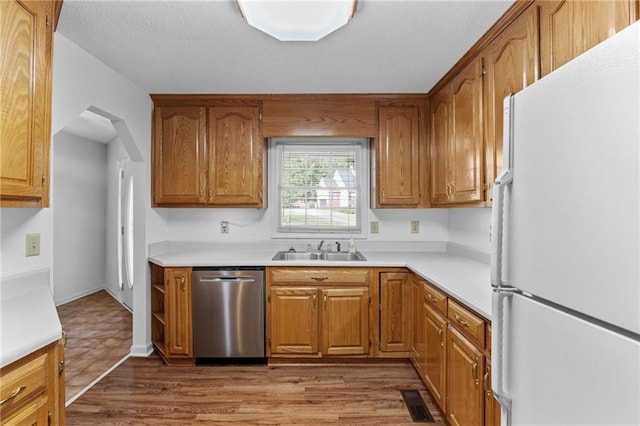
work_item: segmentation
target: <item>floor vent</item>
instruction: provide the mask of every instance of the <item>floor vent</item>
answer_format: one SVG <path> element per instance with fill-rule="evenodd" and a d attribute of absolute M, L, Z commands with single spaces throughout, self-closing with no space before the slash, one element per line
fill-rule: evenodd
<path fill-rule="evenodd" d="M 426 406 L 418 390 L 406 389 L 408 390 L 400 390 L 401 393 L 406 406 L 412 418 L 413 422 L 434 422 L 433 418 Z"/>

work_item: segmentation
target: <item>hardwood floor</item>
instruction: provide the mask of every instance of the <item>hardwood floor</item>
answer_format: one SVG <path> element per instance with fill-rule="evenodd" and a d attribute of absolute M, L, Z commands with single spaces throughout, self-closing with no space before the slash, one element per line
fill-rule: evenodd
<path fill-rule="evenodd" d="M 103 290 L 57 307 L 58 314 L 63 328 L 67 334 L 67 344 L 65 348 L 65 376 L 66 382 L 65 389 L 67 401 L 71 400 L 74 396 L 128 354 L 132 343 L 132 314 L 108 293 Z"/>
<path fill-rule="evenodd" d="M 370 366 L 288 366 L 268 367 L 264 365 L 231 366 L 168 367 L 155 355 L 149 358 L 129 358 L 69 406 L 66 411 L 67 425 L 173 425 L 260 424 L 264 425 L 285 424 L 291 425 L 310 424 L 351 424 L 408 425 L 413 423 L 400 393 L 399 389 L 418 389 L 435 419 L 434 425 L 445 425 L 443 418 L 412 366 L 405 364 Z"/>

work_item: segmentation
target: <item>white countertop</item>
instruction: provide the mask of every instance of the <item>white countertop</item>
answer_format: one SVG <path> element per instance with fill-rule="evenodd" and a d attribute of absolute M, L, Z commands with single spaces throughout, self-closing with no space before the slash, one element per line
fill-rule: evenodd
<path fill-rule="evenodd" d="M 50 274 L 49 268 L 1 278 L 0 287 L 0 367 L 4 367 L 28 354 L 61 338 L 62 329 L 49 285 Z"/>
<path fill-rule="evenodd" d="M 363 247 L 360 251 L 367 261 L 346 261 L 341 262 L 325 261 L 273 261 L 272 258 L 278 250 L 248 245 L 244 246 L 220 247 L 195 246 L 191 248 L 181 244 L 180 247 L 167 247 L 167 251 L 156 253 L 149 256 L 149 261 L 164 267 L 208 267 L 231 266 L 302 266 L 325 267 L 406 267 L 452 296 L 487 319 L 491 320 L 491 301 L 490 268 L 488 264 L 471 258 L 452 250 L 446 251 L 370 251 Z"/>

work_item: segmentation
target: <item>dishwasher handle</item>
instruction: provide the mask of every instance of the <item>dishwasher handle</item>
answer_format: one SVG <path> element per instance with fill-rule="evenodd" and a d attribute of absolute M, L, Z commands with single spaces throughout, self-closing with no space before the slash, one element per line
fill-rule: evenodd
<path fill-rule="evenodd" d="M 254 277 L 246 276 L 239 276 L 217 277 L 205 277 L 207 276 L 198 278 L 198 282 L 247 282 L 247 283 L 256 281 Z"/>

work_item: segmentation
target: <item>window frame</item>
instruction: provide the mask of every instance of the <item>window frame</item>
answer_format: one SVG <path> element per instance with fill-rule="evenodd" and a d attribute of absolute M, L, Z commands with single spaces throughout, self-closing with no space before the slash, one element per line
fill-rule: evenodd
<path fill-rule="evenodd" d="M 369 207 L 370 179 L 369 175 L 370 139 L 363 137 L 351 137 L 347 138 L 335 137 L 280 137 L 269 139 L 269 178 L 270 182 L 269 204 L 273 209 L 272 220 L 273 238 L 285 238 L 289 239 L 300 238 L 342 238 L 361 237 L 365 236 L 365 227 Z M 282 150 L 278 147 L 283 144 L 292 144 L 290 145 L 317 147 L 321 149 L 336 145 L 354 144 L 358 146 L 356 164 L 356 176 L 359 175 L 360 195 L 357 209 L 357 221 L 359 227 L 350 231 L 344 230 L 319 229 L 315 231 L 311 229 L 287 229 L 280 226 L 281 212 L 281 196 L 280 185 L 282 170 Z"/>

